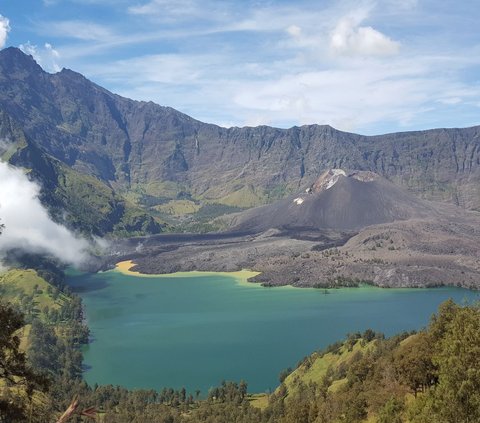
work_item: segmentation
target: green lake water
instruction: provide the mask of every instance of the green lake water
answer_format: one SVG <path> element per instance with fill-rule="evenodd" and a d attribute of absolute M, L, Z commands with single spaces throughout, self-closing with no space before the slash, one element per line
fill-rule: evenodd
<path fill-rule="evenodd" d="M 406 330 L 419 329 L 425 326 L 440 303 L 449 298 L 459 302 L 480 299 L 479 293 L 456 288 L 416 289 L 382 289 L 369 287 L 328 290 L 328 296 L 324 290 L 247 286 L 228 276 L 160 277 L 143 278 L 112 271 L 98 274 L 69 273 L 67 282 L 83 299 L 86 309 L 86 316 L 93 340 L 85 350 L 85 379 L 91 384 L 117 384 L 132 388 L 143 388 L 184 387 L 190 392 L 200 389 L 204 394 L 223 380 L 247 380 L 250 392 L 260 392 L 275 388 L 278 384 L 278 375 L 283 368 L 294 366 L 302 357 L 343 338 L 348 333 L 370 328 L 391 335 Z"/>

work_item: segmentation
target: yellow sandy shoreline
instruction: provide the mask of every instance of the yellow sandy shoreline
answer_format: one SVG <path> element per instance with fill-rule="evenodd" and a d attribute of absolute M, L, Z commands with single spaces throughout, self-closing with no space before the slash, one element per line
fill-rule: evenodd
<path fill-rule="evenodd" d="M 261 273 L 248 270 L 244 270 L 232 272 L 211 272 L 201 271 L 179 272 L 167 274 L 144 274 L 130 269 L 136 265 L 133 260 L 128 260 L 117 263 L 114 271 L 116 271 L 126 275 L 149 278 L 163 278 L 161 277 L 170 278 L 181 277 L 216 276 L 226 276 L 235 278 L 238 284 L 239 284 L 251 287 L 262 287 L 261 284 L 248 282 L 248 279 L 260 274 Z"/>

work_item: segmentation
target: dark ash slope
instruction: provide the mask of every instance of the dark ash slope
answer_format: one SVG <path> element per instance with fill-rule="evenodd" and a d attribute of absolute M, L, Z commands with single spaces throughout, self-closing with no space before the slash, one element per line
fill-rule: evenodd
<path fill-rule="evenodd" d="M 331 180 L 332 187 L 315 190 L 316 183 L 308 193 L 304 193 L 280 200 L 269 205 L 249 210 L 239 215 L 232 222 L 234 230 L 261 232 L 271 228 L 284 229 L 331 229 L 339 231 L 353 231 L 372 225 L 416 218 L 432 217 L 436 214 L 435 207 L 377 175 L 368 180 L 360 180 L 358 172 L 349 176 L 339 175 L 337 180 Z"/>

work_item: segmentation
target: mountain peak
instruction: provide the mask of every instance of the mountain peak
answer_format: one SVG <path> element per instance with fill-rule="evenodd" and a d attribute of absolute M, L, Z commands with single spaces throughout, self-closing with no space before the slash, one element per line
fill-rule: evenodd
<path fill-rule="evenodd" d="M 68 68 L 62 68 L 60 72 L 58 72 L 58 75 L 62 75 L 72 77 L 80 78 L 86 80 L 88 79 L 82 74 L 78 72 L 72 70 Z"/>
<path fill-rule="evenodd" d="M 322 173 L 318 179 L 314 183 L 311 187 L 306 190 L 307 194 L 318 193 L 330 189 L 342 178 L 351 178 L 356 180 L 362 182 L 368 183 L 376 180 L 381 177 L 377 173 L 370 171 L 360 171 L 358 170 L 348 173 L 345 170 L 336 168 L 332 168 Z"/>
<path fill-rule="evenodd" d="M 68 85 L 73 84 L 71 83 L 78 84 L 85 86 L 86 91 L 87 90 L 94 87 L 103 90 L 105 90 L 96 84 L 89 80 L 82 74 L 67 68 L 62 68 L 62 70 L 53 75 L 54 78 L 62 80 Z"/>
<path fill-rule="evenodd" d="M 341 177 L 345 177 L 347 176 L 346 172 L 342 169 L 330 169 L 321 174 L 321 175 L 317 180 L 312 186 L 312 187 L 306 190 L 309 194 L 310 192 L 317 193 L 327 190 L 334 186 Z"/>
<path fill-rule="evenodd" d="M 23 56 L 29 57 L 33 59 L 34 58 L 30 55 L 25 54 L 22 50 L 16 47 L 10 46 L 0 50 L 0 56 L 10 56 L 14 55 Z"/>
<path fill-rule="evenodd" d="M 323 172 L 314 184 L 303 193 L 276 202 L 269 205 L 249 210 L 236 217 L 233 223 L 235 230 L 248 230 L 254 232 L 260 232 L 272 228 L 282 229 L 289 228 L 331 229 L 343 231 L 358 230 L 367 226 L 401 220 L 431 216 L 434 211 L 429 204 L 398 187 L 374 172 L 368 171 L 355 171 L 347 173 L 344 169 L 333 168 Z"/>
<path fill-rule="evenodd" d="M 27 54 L 20 49 L 16 47 L 8 47 L 0 50 L 0 58 L 4 61 L 8 61 L 8 60 L 20 62 L 23 64 L 29 63 L 34 65 L 39 66 L 32 55 Z"/>
<path fill-rule="evenodd" d="M 21 49 L 14 47 L 9 47 L 0 51 L 0 68 L 5 71 L 11 74 L 23 74 L 25 71 L 30 72 L 36 72 L 45 73 L 41 67 L 35 60 L 32 55 L 25 54 Z"/>

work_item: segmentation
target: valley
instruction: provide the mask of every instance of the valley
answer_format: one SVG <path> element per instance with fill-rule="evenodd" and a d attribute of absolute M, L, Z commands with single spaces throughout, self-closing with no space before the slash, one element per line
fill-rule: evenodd
<path fill-rule="evenodd" d="M 12 47 L 0 51 L 0 157 L 7 177 L 13 175 L 32 191 L 24 203 L 11 203 L 16 195 L 4 195 L 1 200 L 16 208 L 35 203 L 49 225 L 40 225 L 25 236 L 22 222 L 4 219 L 0 208 L 0 250 L 6 270 L 0 274 L 0 317 L 14 320 L 7 335 L 8 346 L 31 372 L 0 381 L 0 421 L 8 410 L 18 411 L 17 420 L 42 423 L 58 417 L 76 396 L 87 411 L 94 405 L 102 422 L 340 422 L 430 422 L 414 419 L 432 415 L 435 422 L 447 415 L 446 398 L 461 391 L 452 379 L 448 357 L 463 356 L 468 364 L 454 367 L 468 383 L 473 396 L 452 401 L 468 417 L 478 415 L 478 363 L 478 305 L 480 278 L 480 127 L 438 129 L 367 136 L 341 131 L 327 125 L 302 125 L 285 129 L 266 126 L 224 127 L 202 122 L 172 108 L 116 95 L 69 68 L 50 74 L 22 50 Z M 55 242 L 54 227 L 73 243 L 86 246 L 64 260 L 63 245 L 48 251 L 38 240 Z"/>
<path fill-rule="evenodd" d="M 338 131 L 328 126 L 313 125 L 283 129 L 266 127 L 224 128 L 198 121 L 169 107 L 126 99 L 107 91 L 70 69 L 49 75 L 31 57 L 12 47 L 0 51 L 0 136 L 4 141 L 0 146 L 3 158 L 13 165 L 25 168 L 42 187 L 41 200 L 55 220 L 84 235 L 112 239 L 105 256 L 86 265 L 90 270 L 106 269 L 123 259 L 135 259 L 139 269 L 146 273 L 198 270 L 211 271 L 230 271 L 248 268 L 262 273 L 253 280 L 267 285 L 334 286 L 364 282 L 390 287 L 451 285 L 477 288 L 480 268 L 479 243 L 480 159 L 478 145 L 478 127 L 389 134 L 369 137 Z M 210 233 L 206 238 L 193 233 Z"/>
<path fill-rule="evenodd" d="M 247 268 L 261 273 L 249 280 L 268 286 L 291 285 L 299 287 L 325 287 L 356 286 L 362 283 L 386 287 L 422 287 L 448 285 L 477 289 L 480 278 L 479 232 L 480 214 L 463 210 L 458 207 L 419 199 L 371 172 L 355 172 L 348 176 L 342 169 L 325 171 L 315 183 L 304 191 L 267 205 L 224 217 L 224 226 L 231 228 L 223 232 L 204 235 L 160 235 L 144 239 L 132 239 L 124 243 L 117 243 L 114 252 L 103 264 L 103 268 L 111 267 L 120 258 L 135 259 L 136 269 L 146 273 L 170 273 L 180 271 L 232 271 Z"/>

